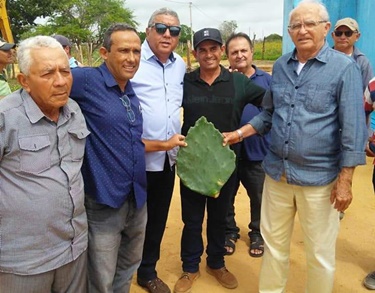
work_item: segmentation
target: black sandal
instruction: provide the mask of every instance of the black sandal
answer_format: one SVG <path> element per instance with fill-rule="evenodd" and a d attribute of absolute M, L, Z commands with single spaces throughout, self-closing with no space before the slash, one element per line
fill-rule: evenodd
<path fill-rule="evenodd" d="M 225 247 L 226 251 L 224 254 L 225 255 L 230 255 L 234 254 L 236 248 L 236 244 L 238 237 L 237 235 L 233 234 L 228 234 L 227 236 L 226 234 L 224 249 Z"/>
<path fill-rule="evenodd" d="M 262 257 L 264 253 L 264 241 L 261 235 L 255 234 L 257 235 L 254 235 L 250 236 L 250 247 L 249 252 L 250 256 L 255 257 Z M 259 253 L 255 253 L 251 251 L 257 250 L 261 252 Z"/>

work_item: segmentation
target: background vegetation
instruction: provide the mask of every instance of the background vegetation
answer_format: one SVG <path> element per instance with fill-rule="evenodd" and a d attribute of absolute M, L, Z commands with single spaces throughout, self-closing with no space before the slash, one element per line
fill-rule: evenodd
<path fill-rule="evenodd" d="M 126 7 L 126 0 L 19 0 L 15 1 L 7 1 L 7 8 L 12 31 L 16 42 L 31 36 L 41 34 L 47 35 L 60 34 L 64 35 L 70 39 L 74 44 L 73 55 L 84 64 L 93 66 L 98 65 L 101 61 L 97 53 L 97 49 L 101 46 L 103 34 L 107 27 L 114 22 L 126 22 L 136 27 L 138 24 L 134 17 L 133 12 Z M 254 59 L 276 60 L 281 54 L 281 36 L 275 35 L 271 35 L 262 40 L 257 40 L 255 34 L 252 38 L 255 44 Z M 182 29 L 180 37 L 180 44 L 178 51 L 181 55 L 186 57 L 188 49 L 187 42 L 192 39 L 190 29 L 187 25 L 181 24 Z M 237 24 L 235 20 L 225 21 L 219 26 L 224 42 L 231 33 L 236 32 Z M 140 31 L 140 36 L 143 42 L 145 37 L 145 33 Z"/>
<path fill-rule="evenodd" d="M 98 53 L 98 48 L 101 46 L 104 32 L 109 25 L 116 22 L 125 22 L 137 27 L 138 23 L 135 19 L 132 11 L 126 7 L 126 0 L 18 0 L 16 1 L 6 1 L 7 9 L 14 38 L 17 43 L 23 39 L 32 36 L 41 34 L 46 35 L 62 34 L 69 38 L 75 46 L 72 49 L 72 55 L 82 63 L 89 66 L 98 66 L 102 61 Z M 275 60 L 282 54 L 282 37 L 276 34 L 273 34 L 263 39 L 256 39 L 256 34 L 251 37 L 254 43 L 254 60 Z M 190 27 L 181 23 L 180 43 L 176 51 L 188 62 L 188 68 L 194 68 L 189 62 L 194 63 L 194 58 L 189 50 L 191 37 Z M 238 26 L 235 20 L 224 20 L 219 27 L 224 43 L 229 35 L 236 32 Z M 19 88 L 17 81 L 12 77 L 16 76 L 14 71 L 8 73 L 10 86 L 14 90 Z M 142 42 L 145 38 L 145 32 L 139 32 Z M 225 54 L 222 61 L 226 60 Z"/>

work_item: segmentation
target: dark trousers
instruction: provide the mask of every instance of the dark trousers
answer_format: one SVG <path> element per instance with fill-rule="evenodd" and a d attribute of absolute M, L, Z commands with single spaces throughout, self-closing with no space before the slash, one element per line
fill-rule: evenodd
<path fill-rule="evenodd" d="M 239 229 L 236 224 L 235 217 L 235 209 L 234 205 L 235 199 L 240 183 L 241 182 L 245 188 L 250 199 L 250 221 L 248 226 L 250 230 L 249 234 L 248 232 L 249 237 L 253 234 L 260 234 L 260 216 L 263 187 L 265 177 L 265 173 L 261 165 L 261 161 L 253 161 L 241 160 L 239 163 L 237 176 L 235 184 L 236 187 L 230 199 L 231 201 L 226 219 L 227 222 L 226 227 L 226 235 L 239 238 Z"/>
<path fill-rule="evenodd" d="M 218 198 L 213 198 L 202 195 L 193 191 L 188 188 L 181 182 L 180 186 L 181 192 L 182 218 L 184 225 L 181 241 L 181 255 L 183 271 L 193 273 L 199 271 L 199 265 L 203 251 L 202 227 L 206 206 L 207 208 L 207 246 L 206 250 L 207 256 L 207 264 L 210 268 L 217 269 L 225 266 L 224 258 L 225 248 L 224 250 L 225 237 L 226 217 L 230 200 L 235 185 L 235 172 L 222 188 Z"/>
<path fill-rule="evenodd" d="M 147 206 L 148 216 L 144 246 L 143 251 L 142 261 L 137 274 L 138 278 L 145 280 L 151 280 L 157 277 L 156 264 L 160 257 L 160 249 L 162 238 L 164 233 L 173 191 L 175 178 L 175 167 L 170 167 L 167 156 L 164 167 L 164 170 L 160 172 L 147 172 Z"/>

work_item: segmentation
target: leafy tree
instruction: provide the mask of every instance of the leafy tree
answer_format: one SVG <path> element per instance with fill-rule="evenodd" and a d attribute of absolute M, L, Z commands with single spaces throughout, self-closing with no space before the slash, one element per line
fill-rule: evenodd
<path fill-rule="evenodd" d="M 123 1 L 119 0 L 60 0 L 60 4 L 53 15 L 51 15 L 45 25 L 40 25 L 24 34 L 22 37 L 27 37 L 31 35 L 42 34 L 48 35 L 61 34 L 69 38 L 72 42 L 76 44 L 80 57 L 81 62 L 84 50 L 88 59 L 83 62 L 89 65 L 93 65 L 93 51 L 100 47 L 103 41 L 103 36 L 106 29 L 112 24 L 118 22 L 125 22 L 135 27 L 138 25 L 134 19 L 133 12 L 123 6 Z M 82 49 L 82 44 L 86 48 Z"/>
<path fill-rule="evenodd" d="M 182 24 L 181 25 L 181 31 L 179 41 L 183 43 L 187 43 L 188 40 L 191 40 L 191 35 L 192 37 L 191 31 L 189 26 Z"/>
<path fill-rule="evenodd" d="M 142 31 L 139 31 L 138 33 L 140 37 L 142 44 L 146 38 L 146 32 Z"/>
<path fill-rule="evenodd" d="M 238 26 L 236 21 L 234 20 L 230 20 L 232 21 L 225 21 L 220 24 L 219 29 L 221 33 L 223 41 L 224 43 L 233 32 L 234 34 Z"/>
<path fill-rule="evenodd" d="M 271 34 L 265 38 L 267 41 L 282 41 L 282 36 L 281 36 L 277 34 Z"/>
<path fill-rule="evenodd" d="M 62 1 L 56 0 L 12 0 L 7 2 L 7 10 L 10 21 L 11 28 L 14 39 L 18 41 L 21 35 L 32 28 L 36 26 L 35 20 L 39 17 L 45 18 L 53 15 L 60 5 Z"/>

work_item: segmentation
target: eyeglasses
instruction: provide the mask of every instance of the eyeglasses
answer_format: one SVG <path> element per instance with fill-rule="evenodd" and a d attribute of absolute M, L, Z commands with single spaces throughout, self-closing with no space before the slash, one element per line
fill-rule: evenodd
<path fill-rule="evenodd" d="M 352 33 L 356 33 L 356 31 L 353 31 L 349 30 L 347 31 L 334 31 L 334 35 L 337 37 L 341 37 L 344 33 L 345 35 L 345 36 L 349 38 L 350 37 L 354 34 Z"/>
<path fill-rule="evenodd" d="M 175 37 L 179 36 L 181 29 L 181 27 L 179 26 L 168 26 L 162 23 L 156 23 L 151 26 L 151 27 L 155 27 L 156 32 L 161 35 L 162 35 L 167 31 L 165 30 L 169 29 L 170 35 L 174 37 Z"/>
<path fill-rule="evenodd" d="M 327 21 L 322 20 L 320 21 L 307 21 L 303 23 L 296 23 L 288 25 L 288 29 L 291 31 L 299 31 L 302 27 L 302 25 L 305 29 L 306 30 L 311 30 L 313 29 L 317 26 L 322 23 L 326 23 Z"/>
<path fill-rule="evenodd" d="M 135 115 L 131 107 L 131 103 L 129 97 L 126 95 L 123 96 L 119 98 L 126 109 L 127 115 L 130 122 L 133 123 L 135 120 Z"/>

